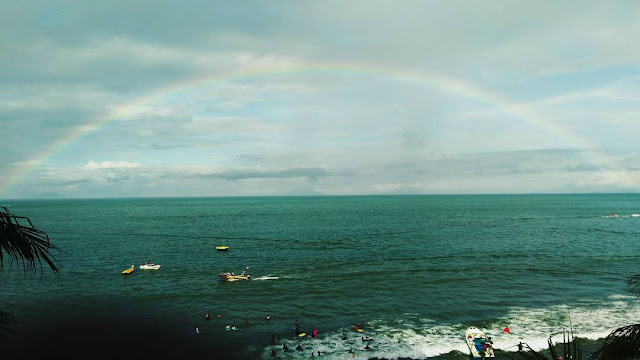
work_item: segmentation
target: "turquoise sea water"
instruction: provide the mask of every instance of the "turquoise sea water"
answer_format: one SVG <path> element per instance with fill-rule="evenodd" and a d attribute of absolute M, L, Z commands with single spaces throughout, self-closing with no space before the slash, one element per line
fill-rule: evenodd
<path fill-rule="evenodd" d="M 544 349 L 548 335 L 572 327 L 578 336 L 594 340 L 605 336 L 615 328 L 640 321 L 640 302 L 628 292 L 627 279 L 640 271 L 640 216 L 640 194 L 596 194 L 592 195 L 518 195 L 193 198 L 6 201 L 12 214 L 28 216 L 36 227 L 48 232 L 52 242 L 65 251 L 57 256 L 63 274 L 54 277 L 47 269 L 28 279 L 8 267 L 0 276 L 0 308 L 13 314 L 25 335 L 40 325 L 42 314 L 72 308 L 83 314 L 115 311 L 126 317 L 155 320 L 149 326 L 172 329 L 179 336 L 197 336 L 204 341 L 222 341 L 243 356 L 269 358 L 273 349 L 284 359 L 309 358 L 311 352 L 321 351 L 323 358 L 347 358 L 353 349 L 357 358 L 468 358 L 463 336 L 465 328 L 476 325 L 492 336 L 497 349 L 512 349 L 521 340 L 536 349 Z M 240 272 L 248 267 L 253 281 L 224 283 L 216 274 L 228 271 Z M 305 333 L 318 328 L 319 338 L 298 338 L 291 328 L 297 319 Z M 359 335 L 350 329 L 358 323 L 373 340 L 366 351 Z M 137 266 L 148 260 L 163 265 L 159 271 L 140 271 Z M 282 352 L 283 343 L 293 349 L 300 343 L 304 351 Z M 134 263 L 135 272 L 126 277 L 120 273 Z M 224 331 L 227 324 L 238 325 L 238 332 Z M 229 252 L 215 252 L 218 245 L 230 246 Z M 207 310 L 213 315 L 211 322 L 203 319 Z M 507 324 L 513 334 L 500 333 Z M 271 336 L 281 340 L 271 344 Z M 344 328 L 348 339 L 342 340 Z"/>

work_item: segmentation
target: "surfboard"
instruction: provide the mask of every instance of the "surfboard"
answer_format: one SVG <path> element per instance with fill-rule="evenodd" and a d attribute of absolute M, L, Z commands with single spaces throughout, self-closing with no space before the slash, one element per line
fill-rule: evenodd
<path fill-rule="evenodd" d="M 301 333 L 297 336 L 300 337 L 304 337 L 308 334 L 304 333 Z"/>

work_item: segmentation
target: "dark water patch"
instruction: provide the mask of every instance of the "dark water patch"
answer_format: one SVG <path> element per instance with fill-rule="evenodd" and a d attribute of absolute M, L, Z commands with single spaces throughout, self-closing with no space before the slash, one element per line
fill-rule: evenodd
<path fill-rule="evenodd" d="M 69 308 L 57 308 L 53 312 L 41 313 L 29 324 L 19 323 L 19 332 L 3 345 L 3 355 L 12 358 L 57 358 L 95 357 L 100 358 L 133 357 L 180 358 L 213 357 L 235 359 L 241 359 L 240 347 L 225 343 L 222 339 L 200 336 L 194 327 L 167 327 L 154 318 L 124 310 L 94 311 L 90 312 Z"/>

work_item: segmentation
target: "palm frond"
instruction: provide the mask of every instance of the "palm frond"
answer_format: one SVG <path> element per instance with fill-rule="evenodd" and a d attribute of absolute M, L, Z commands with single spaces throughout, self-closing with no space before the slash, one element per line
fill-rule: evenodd
<path fill-rule="evenodd" d="M 523 350 L 516 353 L 510 353 L 506 351 L 502 351 L 502 355 L 507 358 L 513 360 L 550 360 L 546 356 L 532 349 L 529 345 L 525 343 L 521 343 Z"/>
<path fill-rule="evenodd" d="M 620 360 L 635 359 L 640 357 L 640 324 L 634 324 L 618 328 L 611 332 L 604 340 L 601 346 L 588 360 Z"/>
<path fill-rule="evenodd" d="M 5 253 L 9 260 L 20 264 L 25 273 L 30 274 L 35 273 L 38 268 L 43 269 L 43 261 L 55 274 L 61 273 L 56 265 L 57 261 L 52 252 L 55 251 L 62 253 L 62 250 L 50 243 L 48 235 L 44 232 L 35 228 L 28 217 L 16 216 L 10 213 L 6 207 L 0 208 L 0 271 L 4 270 L 5 260 Z"/>
<path fill-rule="evenodd" d="M 637 298 L 640 298 L 640 274 L 636 274 L 631 277 L 628 282 L 630 292 L 636 295 Z"/>
<path fill-rule="evenodd" d="M 1 311 L 0 312 L 0 338 L 17 334 L 17 326 L 16 322 L 14 318 L 11 314 Z"/>

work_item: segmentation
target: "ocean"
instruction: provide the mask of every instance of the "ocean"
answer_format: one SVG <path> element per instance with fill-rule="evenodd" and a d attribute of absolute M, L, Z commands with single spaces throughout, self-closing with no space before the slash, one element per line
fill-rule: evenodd
<path fill-rule="evenodd" d="M 520 341 L 537 350 L 546 349 L 548 336 L 568 329 L 592 346 L 617 327 L 640 322 L 640 301 L 628 291 L 628 279 L 640 271 L 639 232 L 640 194 L 578 194 L 574 195 L 495 195 L 165 198 L 46 200 L 4 200 L 12 214 L 26 216 L 65 252 L 56 254 L 62 274 L 56 277 L 46 267 L 32 277 L 19 273 L 17 263 L 0 273 L 0 310 L 11 313 L 24 337 L 48 331 L 54 328 L 86 326 L 98 336 L 126 318 L 137 332 L 165 331 L 175 337 L 216 344 L 238 357 L 269 359 L 273 351 L 282 359 L 308 359 L 319 351 L 323 359 L 362 358 L 469 359 L 463 331 L 472 325 L 492 336 L 496 350 L 514 351 Z M 229 271 L 250 273 L 252 281 L 223 282 L 217 274 Z M 318 338 L 296 336 L 294 324 L 298 320 L 302 332 L 318 331 Z M 142 271 L 137 266 L 148 261 L 162 265 L 159 271 Z M 133 264 L 137 269 L 128 276 L 121 273 Z M 367 350 L 361 336 L 373 337 Z M 365 330 L 364 334 L 351 330 L 354 323 Z M 225 325 L 236 325 L 239 331 L 225 331 Z M 227 252 L 215 251 L 221 245 L 230 246 Z M 501 332 L 506 325 L 512 333 Z"/>

